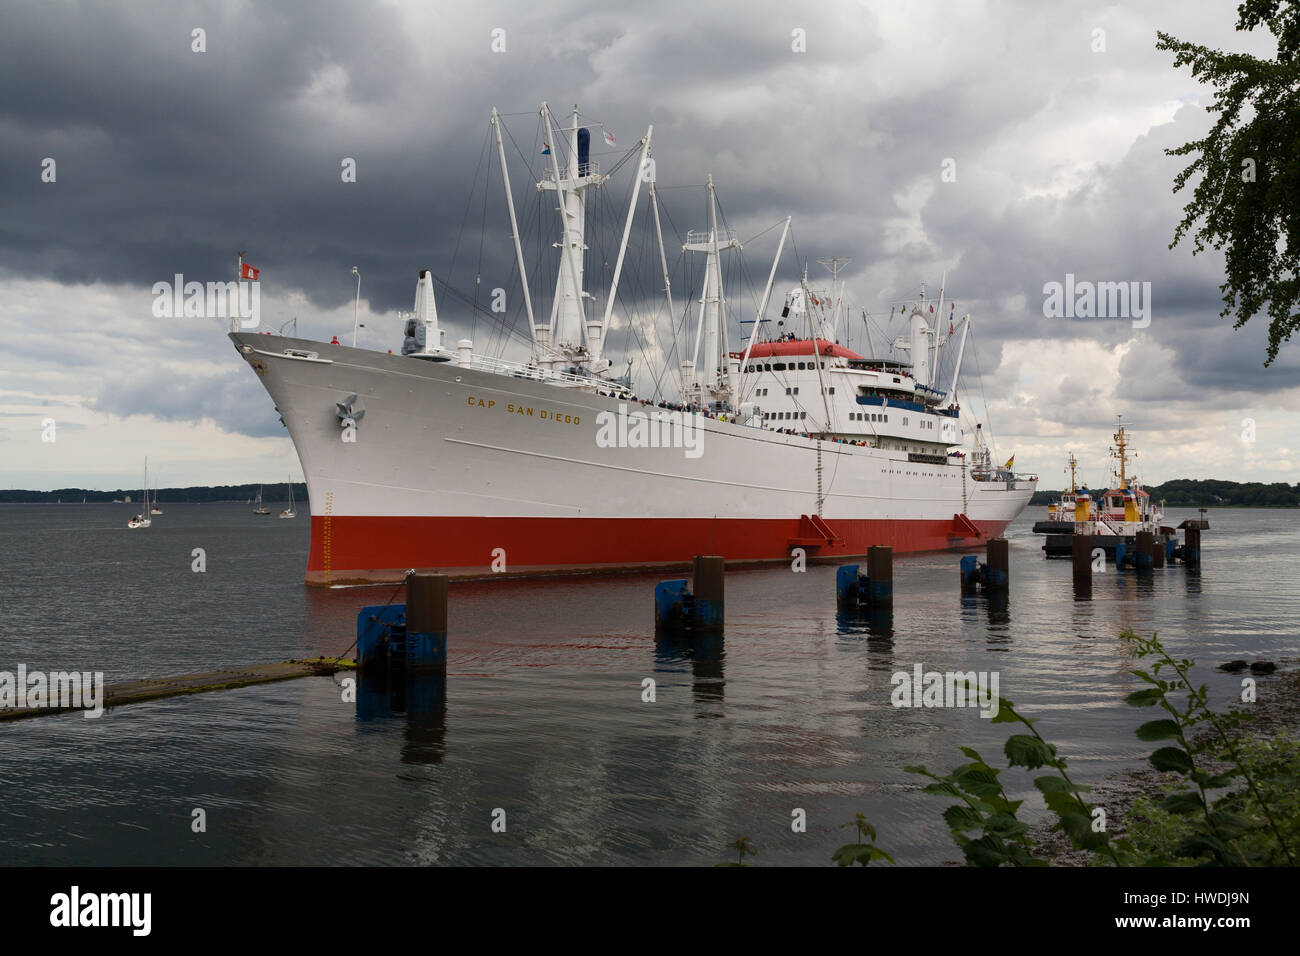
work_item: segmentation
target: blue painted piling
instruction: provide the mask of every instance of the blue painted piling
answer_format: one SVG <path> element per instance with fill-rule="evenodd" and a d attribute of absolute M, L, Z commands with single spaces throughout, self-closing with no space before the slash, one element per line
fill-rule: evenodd
<path fill-rule="evenodd" d="M 447 644 L 448 578 L 444 575 L 411 574 L 406 581 L 407 604 L 365 607 L 358 615 L 357 628 L 358 662 L 362 670 L 383 667 L 411 672 L 424 671 L 446 671 Z"/>
<path fill-rule="evenodd" d="M 987 592 L 1006 592 L 1009 588 L 1009 547 L 1006 538 L 995 538 L 988 541 L 985 563 L 981 563 L 975 555 L 964 555 L 960 561 L 960 580 L 963 593 L 972 593 L 981 589 Z"/>
<path fill-rule="evenodd" d="M 837 568 L 836 589 L 837 606 L 842 610 L 852 610 L 864 608 L 887 608 L 892 606 L 893 592 L 892 567 L 892 548 L 885 546 L 869 546 L 867 557 L 867 573 L 862 574 L 860 565 L 845 565 Z"/>
<path fill-rule="evenodd" d="M 724 590 L 725 562 L 721 556 L 696 556 L 694 566 L 693 588 L 688 588 L 686 579 L 662 581 L 657 584 L 655 590 L 655 622 L 657 630 L 700 632 L 720 632 L 725 622 L 725 603 Z"/>

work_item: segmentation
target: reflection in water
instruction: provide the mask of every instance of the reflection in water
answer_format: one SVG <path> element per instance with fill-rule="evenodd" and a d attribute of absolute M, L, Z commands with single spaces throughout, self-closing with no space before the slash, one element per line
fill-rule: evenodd
<path fill-rule="evenodd" d="M 358 723 L 405 716 L 406 722 L 401 758 L 403 763 L 424 764 L 440 764 L 446 755 L 446 724 L 447 702 L 446 675 L 441 673 L 404 674 L 400 671 L 388 672 L 381 667 L 358 674 L 356 717 Z"/>
<path fill-rule="evenodd" d="M 695 717 L 722 717 L 726 715 L 721 707 L 725 697 L 724 659 L 725 655 L 724 632 L 686 634 L 662 631 L 656 634 L 655 659 L 660 664 L 690 663 L 693 681 L 693 692 L 695 703 L 709 705 L 709 710 L 697 710 Z"/>
<path fill-rule="evenodd" d="M 973 624 L 982 607 L 987 622 L 985 643 L 992 650 L 1005 651 L 1009 648 L 1003 646 L 1012 643 L 1010 604 L 1009 593 L 1004 591 L 980 591 L 972 593 L 964 593 L 960 598 L 962 617 Z"/>
<path fill-rule="evenodd" d="M 727 857 L 718 847 L 745 832 L 759 842 L 762 865 L 826 865 L 843 831 L 797 836 L 786 830 L 792 806 L 831 827 L 864 811 L 902 864 L 960 862 L 945 820 L 905 766 L 952 767 L 959 744 L 999 755 L 1008 732 L 967 708 L 894 708 L 891 675 L 921 663 L 938 671 L 999 673 L 1000 687 L 1091 785 L 1145 760 L 1131 732 L 1144 718 L 1123 702 L 1136 686 L 1122 629 L 1161 634 L 1176 655 L 1194 658 L 1216 701 L 1238 698 L 1241 677 L 1213 669 L 1222 659 L 1300 656 L 1300 576 L 1277 572 L 1300 564 L 1300 533 L 1292 512 L 1231 511 L 1234 528 L 1206 539 L 1204 570 L 1170 564 L 1150 590 L 1098 571 L 1086 600 L 1074 600 L 1070 561 L 1046 561 L 1030 528 L 1044 511 L 1032 508 L 1010 533 L 1012 614 L 978 596 L 959 604 L 951 554 L 895 556 L 893 616 L 836 616 L 833 566 L 737 570 L 727 576 L 726 685 L 720 640 L 664 641 L 648 650 L 648 599 L 659 574 L 454 584 L 448 678 L 395 687 L 364 685 L 360 702 L 343 704 L 333 682 L 317 678 L 123 708 L 109 722 L 56 717 L 8 726 L 0 743 L 0 777 L 25 781 L 4 789 L 0 858 L 15 865 L 336 865 L 343 845 L 352 864 L 710 865 Z M 396 586 L 336 590 L 301 587 L 308 528 L 303 522 L 266 522 L 242 505 L 176 504 L 145 538 L 124 537 L 117 510 L 33 505 L 0 508 L 1 668 L 105 669 L 108 680 L 190 673 L 249 662 L 341 654 L 354 641 L 359 607 L 403 600 Z M 201 799 L 223 807 L 223 825 L 191 840 L 165 839 L 173 824 L 157 809 Z M 231 573 L 196 575 L 180 560 L 197 541 Z M 634 690 L 648 674 L 676 686 L 643 707 Z M 487 816 L 494 807 L 514 808 L 509 835 L 490 833 Z"/>
<path fill-rule="evenodd" d="M 867 666 L 870 671 L 892 672 L 894 668 L 894 619 L 892 607 L 886 606 L 848 610 L 839 610 L 836 615 L 837 633 L 842 637 L 865 638 L 866 649 L 869 656 Z"/>

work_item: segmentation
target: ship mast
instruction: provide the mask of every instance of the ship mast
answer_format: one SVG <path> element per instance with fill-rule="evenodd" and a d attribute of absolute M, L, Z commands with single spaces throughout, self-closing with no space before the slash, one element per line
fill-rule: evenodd
<path fill-rule="evenodd" d="M 1119 480 L 1119 491 L 1128 490 L 1126 469 L 1128 458 L 1127 452 L 1128 440 L 1122 416 L 1118 416 L 1118 429 L 1113 437 L 1115 444 L 1111 451 L 1113 455 L 1119 462 L 1118 476 Z"/>
<path fill-rule="evenodd" d="M 589 132 L 579 126 L 579 115 L 576 104 L 573 111 L 573 127 L 563 130 L 569 134 L 568 164 L 565 173 L 561 174 L 558 158 L 559 146 L 548 105 L 544 102 L 541 108 L 551 160 L 551 175 L 536 184 L 538 191 L 556 191 L 562 228 L 560 265 L 549 325 L 537 328 L 538 342 L 551 342 L 561 358 L 542 356 L 542 362 L 553 367 L 560 362 L 573 366 L 594 365 L 600 354 L 601 347 L 599 323 L 587 323 L 585 301 L 590 295 L 583 290 L 583 254 L 587 248 L 585 241 L 586 192 L 605 183 L 596 165 L 589 162 Z"/>
<path fill-rule="evenodd" d="M 1070 494 L 1077 491 L 1076 479 L 1076 473 L 1077 461 L 1071 450 L 1068 460 L 1071 478 L 1069 489 Z"/>
<path fill-rule="evenodd" d="M 709 203 L 709 228 L 707 232 L 689 231 L 683 252 L 705 253 L 706 257 L 704 284 L 700 300 L 699 322 L 692 361 L 683 363 L 684 400 L 689 404 L 696 402 L 717 407 L 730 406 L 739 372 L 739 360 L 730 359 L 725 320 L 725 294 L 723 288 L 720 254 L 723 250 L 742 248 L 733 229 L 728 229 L 721 235 L 717 223 L 715 187 L 710 173 L 707 180 Z M 696 360 L 701 362 L 697 372 Z"/>

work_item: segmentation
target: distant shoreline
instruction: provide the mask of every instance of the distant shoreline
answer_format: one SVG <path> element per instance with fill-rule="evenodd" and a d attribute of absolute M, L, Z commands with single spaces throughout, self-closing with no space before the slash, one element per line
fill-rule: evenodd
<path fill-rule="evenodd" d="M 179 503 L 245 503 L 256 498 L 261 487 L 263 502 L 285 502 L 289 501 L 288 484 L 283 482 L 276 484 L 262 484 L 256 483 L 228 486 L 198 486 L 156 489 L 156 498 L 158 504 Z M 94 503 L 127 503 L 121 500 L 130 495 L 132 504 L 141 503 L 141 489 L 98 490 L 78 488 L 64 488 L 47 492 L 24 489 L 0 490 L 0 504 L 41 504 L 62 502 L 67 504 Z M 306 501 L 308 497 L 306 483 L 293 483 L 294 500 Z M 151 500 L 155 492 L 151 488 Z"/>
<path fill-rule="evenodd" d="M 1300 508 L 1300 483 L 1289 485 L 1283 482 L 1265 484 L 1257 482 L 1238 482 L 1215 479 L 1174 479 L 1158 485 L 1145 485 L 1144 489 L 1154 501 L 1162 501 L 1166 507 L 1179 508 Z M 1046 505 L 1058 500 L 1063 492 L 1059 490 L 1037 490 L 1031 498 L 1029 505 Z M 1094 492 L 1102 489 L 1089 489 Z"/>
<path fill-rule="evenodd" d="M 1285 509 L 1300 508 L 1300 483 L 1289 485 L 1282 482 L 1266 484 L 1256 482 L 1244 483 L 1213 479 L 1177 479 L 1144 488 L 1154 501 L 1163 501 L 1167 508 L 1230 508 Z M 288 502 L 287 483 L 269 484 L 249 483 L 240 485 L 179 487 L 157 489 L 157 500 L 160 504 L 175 503 L 245 503 L 256 498 L 260 486 L 264 502 Z M 141 489 L 100 490 L 79 488 L 63 488 L 46 492 L 28 489 L 0 490 L 0 504 L 80 503 L 83 497 L 87 503 L 120 503 L 129 494 L 133 503 L 138 503 Z M 1061 490 L 1037 490 L 1029 502 L 1029 506 L 1045 506 L 1060 499 Z M 293 483 L 294 500 L 306 502 L 309 498 L 306 483 Z"/>

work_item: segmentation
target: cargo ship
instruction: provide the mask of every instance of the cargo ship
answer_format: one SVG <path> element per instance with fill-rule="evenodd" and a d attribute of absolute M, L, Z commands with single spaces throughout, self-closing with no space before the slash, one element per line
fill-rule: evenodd
<path fill-rule="evenodd" d="M 407 569 L 435 569 L 459 576 L 673 568 L 700 554 L 718 554 L 737 564 L 860 556 L 877 543 L 905 552 L 971 548 L 1001 533 L 1028 503 L 1038 478 L 993 466 L 980 424 L 968 454 L 957 389 L 971 315 L 941 325 L 942 308 L 920 296 L 902 316 L 907 333 L 891 344 L 907 361 L 862 355 L 837 341 L 843 314 L 843 285 L 833 273 L 831 291 L 810 286 L 807 273 L 785 293 L 776 335 L 765 334 L 773 285 L 790 226 L 788 218 L 754 319 L 730 322 L 723 263 L 741 244 L 720 219 L 712 177 L 706 184 L 708 222 L 685 237 L 681 253 L 704 259 L 693 347 L 652 400 L 635 396 L 630 375 L 614 376 L 605 349 L 635 210 L 644 184 L 670 313 L 672 296 L 654 176 L 651 126 L 624 159 L 640 158 L 603 310 L 583 281 L 595 268 L 584 232 L 589 195 L 609 181 L 590 154 L 591 133 L 576 110 L 558 136 L 546 104 L 539 113 L 550 165 L 535 181 L 540 194 L 553 194 L 559 259 L 548 318 L 534 312 L 498 114 L 494 109 L 488 127 L 498 152 L 531 348 L 515 360 L 484 353 L 466 338 L 449 347 L 438 315 L 432 272 L 420 270 L 400 354 L 233 329 L 229 338 L 272 398 L 298 453 L 311 500 L 311 540 L 305 582 L 319 586 L 399 581 Z M 958 349 L 947 382 L 937 374 L 942 348 Z"/>

